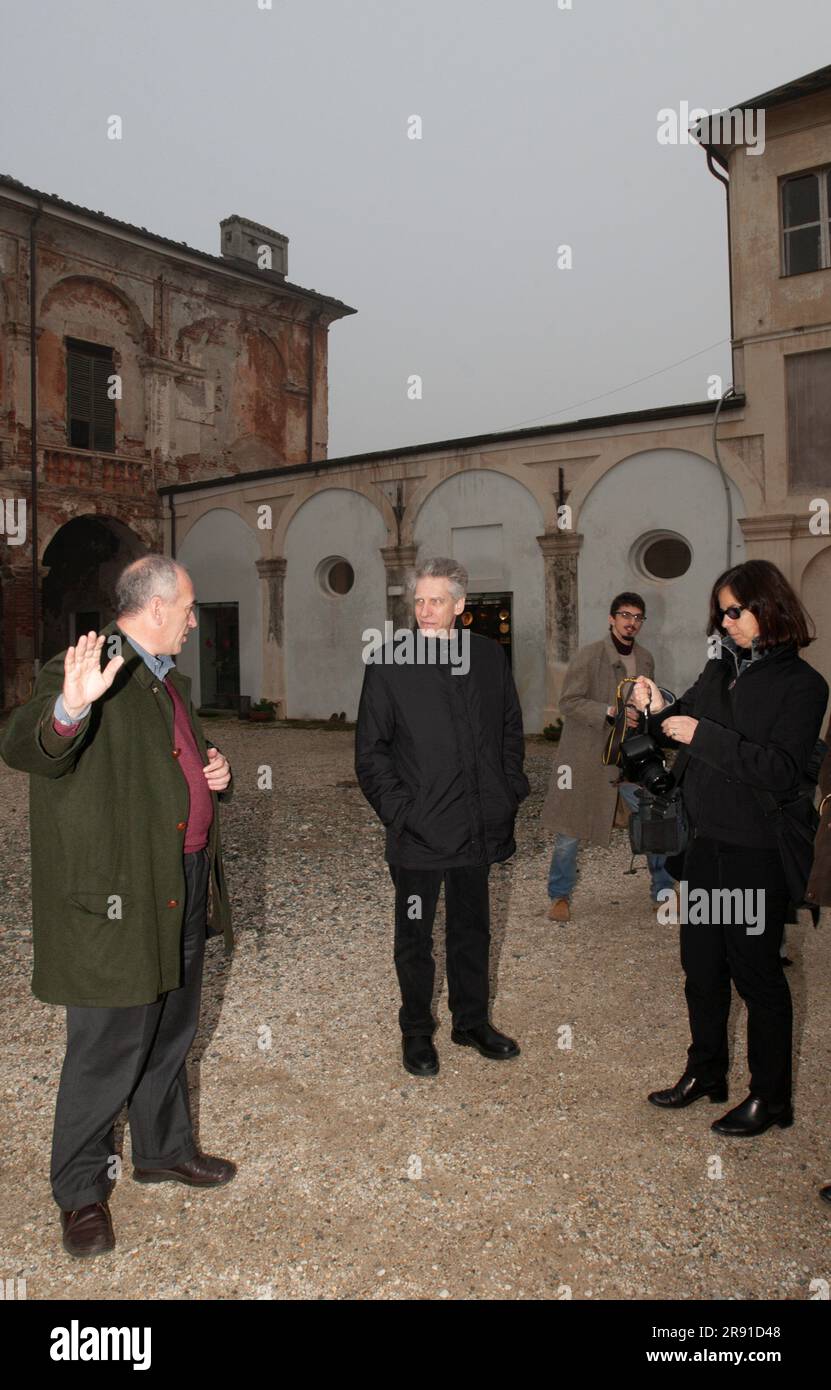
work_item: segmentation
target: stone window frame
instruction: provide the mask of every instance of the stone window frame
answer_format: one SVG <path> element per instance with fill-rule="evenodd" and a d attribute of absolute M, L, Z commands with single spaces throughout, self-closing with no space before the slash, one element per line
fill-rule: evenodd
<path fill-rule="evenodd" d="M 669 584 L 685 578 L 689 573 L 694 561 L 694 552 L 692 544 L 687 537 L 676 531 L 665 528 L 657 528 L 643 534 L 632 545 L 630 553 L 630 562 L 638 574 L 652 583 L 661 584 Z M 661 540 L 672 540 L 682 543 L 687 549 L 689 556 L 689 564 L 679 575 L 667 576 L 656 575 L 644 564 L 644 556 L 651 546 Z"/>
<path fill-rule="evenodd" d="M 789 173 L 780 177 L 779 196 L 780 251 L 781 276 L 789 278 L 831 268 L 831 164 L 824 164 Z M 786 225 L 786 200 L 788 186 L 796 181 L 812 176 L 818 180 L 819 205 L 818 221 Z M 819 264 L 802 270 L 790 270 L 788 263 L 788 243 L 790 234 L 818 226 L 820 235 Z"/>
<path fill-rule="evenodd" d="M 316 579 L 320 592 L 327 598 L 334 600 L 342 600 L 348 597 L 354 590 L 357 578 L 354 566 L 345 556 L 338 554 L 332 554 L 320 561 L 316 568 Z M 347 590 L 343 592 L 333 589 L 330 585 L 328 579 L 329 572 L 337 564 L 344 564 L 348 566 L 351 572 L 352 580 Z"/>

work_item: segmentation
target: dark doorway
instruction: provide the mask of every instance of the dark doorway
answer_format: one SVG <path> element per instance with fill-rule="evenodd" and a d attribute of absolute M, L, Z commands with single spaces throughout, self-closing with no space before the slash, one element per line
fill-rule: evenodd
<path fill-rule="evenodd" d="M 69 614 L 69 643 L 74 645 L 80 635 L 93 631 L 97 633 L 100 629 L 100 612 L 96 610 L 75 611 Z"/>
<path fill-rule="evenodd" d="M 467 594 L 466 605 L 462 615 L 462 624 L 472 632 L 489 637 L 499 642 L 505 650 L 509 665 L 512 665 L 512 594 Z"/>
<path fill-rule="evenodd" d="M 237 708 L 239 704 L 239 627 L 238 602 L 199 604 L 198 615 L 200 666 L 200 705 L 207 708 Z"/>
<path fill-rule="evenodd" d="M 146 552 L 146 548 L 127 526 L 114 518 L 86 515 L 70 520 L 56 532 L 44 551 L 43 564 L 49 569 L 42 586 L 42 657 L 44 661 L 75 642 L 77 636 L 92 629 L 98 631 L 115 617 L 115 582 L 122 569 L 134 559 Z"/>

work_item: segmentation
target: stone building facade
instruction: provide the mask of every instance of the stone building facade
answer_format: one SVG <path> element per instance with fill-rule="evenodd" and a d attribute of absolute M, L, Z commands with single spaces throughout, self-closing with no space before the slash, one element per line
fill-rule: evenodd
<path fill-rule="evenodd" d="M 210 255 L 0 177 L 0 493 L 12 517 L 26 502 L 26 539 L 0 534 L 3 705 L 10 706 L 27 697 L 36 659 L 45 659 L 74 639 L 75 630 L 110 619 L 113 576 L 128 558 L 163 544 L 161 486 L 316 461 L 327 455 L 327 332 L 329 324 L 354 311 L 335 299 L 293 284 L 287 278 L 287 237 L 235 215 L 220 224 L 220 255 Z"/>
<path fill-rule="evenodd" d="M 564 668 L 577 645 L 603 635 L 610 597 L 626 588 L 644 594 L 649 616 L 641 639 L 654 653 L 661 682 L 683 688 L 706 659 L 705 623 L 710 585 L 727 563 L 760 555 L 778 562 L 803 596 L 820 634 L 808 657 L 831 679 L 831 545 L 821 512 L 831 488 L 831 67 L 734 108 L 734 114 L 764 113 L 764 149 L 733 139 L 741 125 L 705 121 L 698 131 L 710 171 L 725 184 L 728 202 L 733 388 L 723 399 L 663 409 L 339 459 L 261 476 L 167 489 L 175 521 L 177 552 L 193 573 L 200 595 L 237 602 L 248 629 L 260 628 L 240 669 L 243 691 L 272 698 L 288 716 L 354 715 L 360 687 L 362 632 L 400 617 L 404 571 L 417 555 L 450 553 L 467 565 L 471 578 L 470 622 L 487 621 L 491 599 L 505 615 L 512 660 L 528 729 L 535 732 L 554 719 Z M 184 657 L 200 688 L 199 651 Z"/>
<path fill-rule="evenodd" d="M 636 589 L 646 598 L 648 618 L 641 640 L 654 652 L 661 683 L 682 689 L 704 664 L 707 599 L 713 579 L 729 563 L 749 557 L 770 557 L 788 574 L 814 617 L 820 638 L 807 655 L 831 681 L 831 546 L 827 509 L 831 494 L 831 67 L 730 109 L 736 123 L 704 121 L 697 130 L 710 172 L 726 186 L 733 382 L 722 399 L 340 458 L 326 459 L 323 424 L 312 428 L 312 451 L 299 459 L 296 420 L 279 457 L 265 455 L 260 431 L 231 428 L 230 466 L 204 448 L 204 422 L 187 413 L 207 409 L 205 377 L 188 377 L 187 362 L 221 376 L 213 350 L 221 315 L 206 329 L 201 307 L 192 327 L 157 328 L 157 309 L 141 314 L 164 338 L 160 356 L 194 389 L 196 400 L 167 383 L 167 414 L 160 409 L 140 502 L 164 528 L 165 547 L 190 569 L 200 603 L 200 636 L 179 658 L 203 704 L 234 704 L 242 696 L 271 698 L 287 717 L 355 716 L 363 669 L 361 658 L 366 630 L 409 621 L 403 590 L 407 570 L 421 555 L 452 554 L 470 570 L 469 623 L 504 643 L 512 663 L 529 732 L 537 732 L 556 717 L 564 668 L 577 646 L 604 634 L 610 597 L 621 589 Z M 764 116 L 765 144 L 742 142 L 740 115 Z M 134 420 L 110 469 L 129 469 L 138 438 Z M 257 411 L 252 375 L 234 396 L 249 425 Z M 295 314 L 322 312 L 328 321 L 349 311 L 335 300 L 311 305 L 306 298 Z M 186 440 L 165 458 L 162 437 L 175 419 Z M 176 458 L 196 459 L 214 475 L 178 476 Z M 315 418 L 325 399 L 325 373 L 314 377 Z M 252 457 L 240 441 L 257 439 Z M 250 272 L 244 292 L 257 294 Z"/>

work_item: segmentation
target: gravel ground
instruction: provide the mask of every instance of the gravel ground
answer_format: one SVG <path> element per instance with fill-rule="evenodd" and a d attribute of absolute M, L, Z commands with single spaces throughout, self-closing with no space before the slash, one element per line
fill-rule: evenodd
<path fill-rule="evenodd" d="M 124 1137 L 124 1174 L 111 1199 L 118 1249 L 86 1264 L 64 1254 L 47 1178 L 53 1105 L 63 1050 L 63 1010 L 41 1004 L 30 995 L 29 871 L 26 778 L 0 764 L 3 906 L 0 940 L 6 1005 L 1 1019 L 0 1278 L 25 1277 L 29 1299 L 215 1298 L 492 1299 L 809 1299 L 812 1279 L 830 1280 L 829 1211 L 815 1192 L 831 1175 L 827 1081 L 829 1070 L 829 934 L 804 923 L 790 929 L 791 983 L 796 1009 L 796 1125 L 749 1141 L 718 1139 L 708 1126 L 722 1111 L 702 1102 L 672 1116 L 646 1104 L 647 1090 L 674 1083 L 684 1067 L 687 1031 L 675 929 L 656 923 L 644 869 L 629 877 L 626 833 L 615 830 L 612 848 L 585 851 L 571 925 L 548 923 L 545 884 L 550 842 L 538 819 L 553 747 L 529 740 L 527 767 L 534 791 L 518 818 L 518 855 L 492 870 L 494 1021 L 523 1045 L 520 1059 L 499 1065 L 451 1044 L 438 921 L 440 1075 L 417 1081 L 402 1070 L 397 1029 L 397 991 L 391 956 L 393 890 L 383 858 L 383 831 L 354 782 L 351 733 L 213 721 L 210 729 L 235 766 L 235 799 L 221 812 L 239 945 L 229 961 L 216 941 L 209 946 L 200 1034 L 190 1056 L 191 1083 L 202 1148 L 237 1160 L 239 1175 L 226 1189 L 202 1193 L 172 1184 L 147 1189 L 129 1181 L 129 1130 Z M 743 1006 L 736 1001 L 731 1018 L 731 1105 L 746 1095 Z M 274 791 L 257 790 L 257 769 L 273 767 Z"/>

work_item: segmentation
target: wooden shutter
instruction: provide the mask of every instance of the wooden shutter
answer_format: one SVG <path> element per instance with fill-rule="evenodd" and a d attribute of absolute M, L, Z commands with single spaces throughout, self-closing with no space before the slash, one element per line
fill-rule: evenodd
<path fill-rule="evenodd" d="M 115 447 L 115 402 L 108 398 L 108 377 L 114 373 L 113 350 L 96 344 L 89 344 L 69 339 L 67 343 L 67 379 L 68 439 L 71 446 L 113 452 Z"/>
<path fill-rule="evenodd" d="M 785 356 L 788 440 L 788 463 L 791 488 L 795 491 L 831 485 L 831 350 L 808 352 Z"/>

